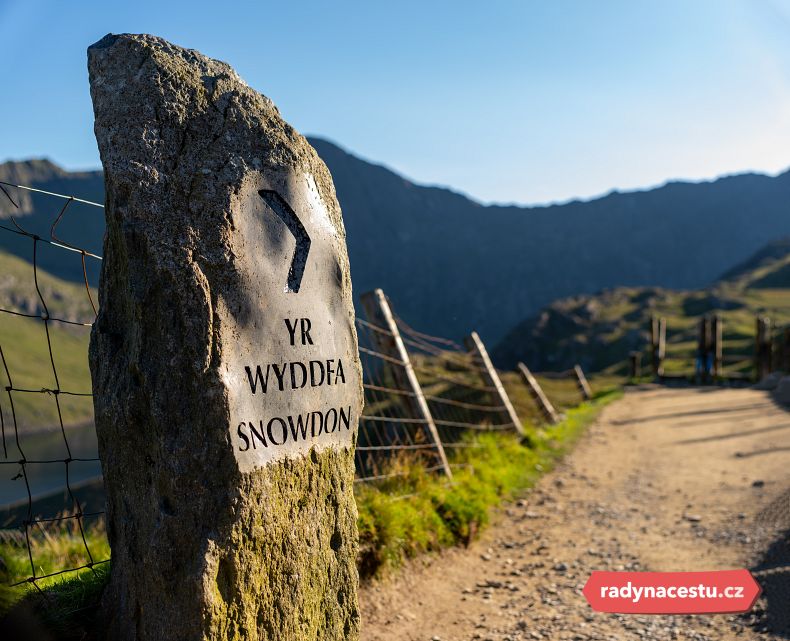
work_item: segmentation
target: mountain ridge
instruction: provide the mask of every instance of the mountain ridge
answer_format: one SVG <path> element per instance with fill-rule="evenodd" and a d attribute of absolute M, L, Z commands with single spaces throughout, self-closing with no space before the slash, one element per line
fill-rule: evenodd
<path fill-rule="evenodd" d="M 355 295 L 381 286 L 391 298 L 396 312 L 410 324 L 429 333 L 458 339 L 475 328 L 490 345 L 499 340 L 516 324 L 554 300 L 574 294 L 592 293 L 606 287 L 651 285 L 682 289 L 703 287 L 774 238 L 789 234 L 790 171 L 774 176 L 749 172 L 701 182 L 673 181 L 655 189 L 611 192 L 595 199 L 531 206 L 487 205 L 444 187 L 417 184 L 383 165 L 368 162 L 321 138 L 309 139 L 330 169 L 344 214 Z M 60 172 L 34 176 L 37 187 L 103 202 L 102 172 Z M 97 211 L 69 214 L 58 227 L 59 236 L 100 254 L 104 223 Z M 46 238 L 56 207 L 33 194 L 23 224 Z M 81 280 L 81 264 L 57 265 L 42 253 L 41 264 L 56 275 Z M 29 247 L 0 233 L 0 246 L 24 258 Z M 0 166 L 0 181 L 9 173 L 8 163 Z M 0 204 L 0 216 L 9 214 L 8 203 Z M 89 274 L 94 283 L 99 270 L 94 265 Z"/>
<path fill-rule="evenodd" d="M 397 169 L 391 167 L 384 163 L 374 161 L 349 151 L 327 138 L 311 135 L 306 137 L 314 147 L 316 142 L 334 147 L 361 162 L 396 176 L 408 186 L 429 190 L 434 189 L 453 194 L 485 208 L 514 208 L 525 210 L 545 209 L 575 204 L 585 204 L 618 195 L 640 194 L 655 191 L 672 185 L 700 185 L 713 184 L 734 178 L 753 177 L 774 179 L 790 173 L 790 167 L 774 174 L 752 170 L 735 171 L 707 178 L 694 179 L 672 178 L 656 184 L 642 187 L 626 188 L 613 188 L 605 192 L 587 197 L 572 197 L 545 202 L 528 203 L 519 201 L 484 201 L 456 187 L 439 183 L 422 182 L 400 174 Z M 8 158 L 0 162 L 0 181 L 11 183 L 25 184 L 49 179 L 50 172 L 64 177 L 89 176 L 100 174 L 102 169 L 67 169 L 48 156 L 19 159 Z"/>

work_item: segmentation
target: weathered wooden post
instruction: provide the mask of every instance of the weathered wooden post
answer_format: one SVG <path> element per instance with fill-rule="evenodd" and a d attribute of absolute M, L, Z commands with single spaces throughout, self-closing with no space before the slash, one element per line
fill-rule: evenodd
<path fill-rule="evenodd" d="M 652 375 L 657 378 L 658 369 L 657 358 L 656 350 L 657 352 L 658 332 L 658 317 L 652 314 L 650 318 L 649 335 L 650 333 L 649 340 Z"/>
<path fill-rule="evenodd" d="M 421 421 L 427 429 L 427 435 L 436 449 L 444 474 L 452 480 L 452 472 L 442 443 L 428 404 L 421 387 L 388 301 L 382 289 L 376 289 L 362 295 L 360 299 L 368 319 L 373 324 L 385 330 L 386 334 L 375 331 L 371 334 L 382 353 L 397 361 L 397 363 L 387 362 L 396 384 L 400 390 L 410 393 L 400 398 L 406 405 L 409 415 Z"/>
<path fill-rule="evenodd" d="M 712 369 L 711 374 L 714 379 L 719 379 L 723 373 L 722 369 L 723 363 L 723 319 L 717 314 L 712 317 L 711 324 L 711 337 L 712 345 L 711 349 L 712 355 Z"/>
<path fill-rule="evenodd" d="M 661 318 L 651 317 L 651 357 L 652 370 L 654 377 L 659 378 L 663 375 L 663 361 L 665 356 L 666 342 L 666 319 L 662 317 Z"/>
<path fill-rule="evenodd" d="M 785 326 L 783 333 L 783 355 L 784 353 L 783 364 L 784 370 L 786 374 L 790 374 L 790 326 Z"/>
<path fill-rule="evenodd" d="M 591 399 L 592 395 L 590 387 L 581 367 L 577 364 L 573 369 L 578 388 L 584 400 L 587 401 Z"/>
<path fill-rule="evenodd" d="M 764 322 L 762 317 L 758 315 L 755 318 L 755 332 L 754 355 L 754 363 L 755 379 L 759 382 L 761 379 L 762 360 L 761 345 L 763 340 L 764 328 Z"/>
<path fill-rule="evenodd" d="M 479 360 L 482 367 L 483 377 L 487 385 L 491 387 L 495 390 L 494 394 L 505 409 L 501 412 L 507 421 L 513 424 L 514 428 L 521 434 L 525 433 L 524 428 L 502 384 L 499 376 L 491 361 L 484 344 L 477 333 L 473 331 L 465 340 L 466 348 Z"/>
<path fill-rule="evenodd" d="M 107 231 L 99 292 L 101 307 L 91 335 L 90 355 L 97 433 L 107 495 L 108 532 L 112 550 L 111 582 L 102 602 L 108 628 L 104 637 L 125 641 L 259 639 L 339 641 L 358 638 L 356 507 L 353 494 L 354 448 L 363 399 L 349 268 L 341 213 L 329 172 L 307 141 L 282 119 L 273 102 L 247 86 L 230 66 L 149 35 L 108 35 L 87 50 L 97 138 L 105 174 Z"/>
<path fill-rule="evenodd" d="M 518 368 L 531 395 L 547 422 L 554 424 L 559 422 L 559 416 L 552 404 L 531 372 L 523 362 L 518 362 Z"/>
<path fill-rule="evenodd" d="M 641 377 L 641 352 L 637 351 L 630 351 L 629 354 L 629 360 L 630 378 L 632 381 L 636 380 Z"/>
<path fill-rule="evenodd" d="M 761 380 L 770 373 L 772 365 L 771 360 L 772 351 L 771 340 L 771 323 L 769 317 L 757 316 L 756 321 L 755 354 L 755 373 L 757 382 Z"/>
<path fill-rule="evenodd" d="M 706 316 L 699 319 L 698 326 L 698 340 L 696 362 L 695 366 L 697 383 L 707 383 L 710 379 L 710 373 L 712 365 L 711 344 L 711 319 Z"/>

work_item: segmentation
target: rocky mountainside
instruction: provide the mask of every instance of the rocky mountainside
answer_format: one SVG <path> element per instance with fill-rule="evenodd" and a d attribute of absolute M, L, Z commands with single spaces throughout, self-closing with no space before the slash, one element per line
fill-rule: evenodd
<path fill-rule="evenodd" d="M 556 301 L 537 314 L 518 324 L 492 351 L 492 357 L 501 368 L 511 368 L 523 360 L 533 371 L 558 371 L 580 363 L 586 371 L 616 370 L 624 372 L 628 353 L 633 350 L 644 350 L 648 339 L 650 316 L 664 316 L 667 320 L 668 357 L 691 357 L 695 348 L 698 318 L 714 311 L 723 317 L 725 353 L 745 355 L 742 365 L 748 367 L 753 347 L 755 314 L 766 314 L 779 326 L 790 324 L 790 237 L 769 243 L 737 267 L 729 271 L 711 287 L 693 291 L 679 291 L 653 287 L 608 289 L 597 294 L 571 297 Z M 682 364 L 678 361 L 671 364 L 679 369 L 688 368 L 688 363 Z"/>
<path fill-rule="evenodd" d="M 354 156 L 328 141 L 313 138 L 312 143 L 331 170 L 344 213 L 355 293 L 381 286 L 391 298 L 396 312 L 412 325 L 430 333 L 457 339 L 475 328 L 490 345 L 503 337 L 514 325 L 556 299 L 618 286 L 702 287 L 771 240 L 790 233 L 790 172 L 776 177 L 746 174 L 700 183 L 674 182 L 652 190 L 611 194 L 589 201 L 537 207 L 485 206 L 449 189 L 417 185 L 392 171 Z M 46 161 L 0 164 L 0 180 L 28 184 L 44 189 L 103 201 L 100 172 L 69 173 Z M 57 230 L 61 238 L 96 251 L 102 245 L 103 221 L 100 209 L 74 205 Z M 46 237 L 59 205 L 50 198 L 34 195 L 25 202 L 19 223 Z M 64 252 L 40 252 L 39 261 L 52 273 L 79 281 L 82 275 L 79 258 L 59 256 Z M 0 247 L 29 260 L 30 240 L 0 231 Z M 91 278 L 97 277 L 98 263 L 89 265 Z M 7 203 L 0 208 L 0 217 L 11 212 Z"/>
<path fill-rule="evenodd" d="M 723 274 L 720 280 L 727 281 L 736 281 L 753 278 L 765 268 L 773 275 L 768 278 L 780 278 L 777 286 L 784 287 L 790 286 L 790 276 L 776 271 L 774 261 L 783 261 L 790 252 L 790 235 L 769 243 L 745 261 L 735 266 Z M 765 281 L 761 281 L 765 287 Z M 752 286 L 760 286 L 753 283 Z"/>

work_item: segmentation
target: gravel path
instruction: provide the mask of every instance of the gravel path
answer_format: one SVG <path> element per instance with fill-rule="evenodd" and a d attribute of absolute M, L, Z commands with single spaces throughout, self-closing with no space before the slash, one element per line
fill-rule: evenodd
<path fill-rule="evenodd" d="M 425 641 L 546 639 L 550 640 L 691 639 L 697 640 L 790 638 L 790 558 L 787 539 L 790 518 L 790 414 L 774 404 L 765 392 L 744 390 L 637 389 L 607 408 L 567 459 L 522 500 L 506 506 L 483 537 L 466 549 L 455 549 L 438 556 L 413 562 L 394 578 L 362 586 L 363 641 Z M 754 569 L 765 591 L 752 613 L 744 616 L 643 616 L 594 613 L 580 592 L 592 570 L 708 570 L 748 567 Z"/>

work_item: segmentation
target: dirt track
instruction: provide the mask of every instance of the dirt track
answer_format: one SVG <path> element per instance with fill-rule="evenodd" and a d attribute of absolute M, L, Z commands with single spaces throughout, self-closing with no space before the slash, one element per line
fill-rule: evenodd
<path fill-rule="evenodd" d="M 453 550 L 434 558 L 414 563 L 394 579 L 365 586 L 361 593 L 364 641 L 552 639 L 790 639 L 790 572 L 786 536 L 790 520 L 790 414 L 773 403 L 765 392 L 749 390 L 648 389 L 630 392 L 608 408 L 566 460 L 521 501 L 507 506 L 491 529 L 467 550 Z M 749 616 L 627 616 L 593 613 L 580 592 L 591 570 L 709 570 L 743 567 L 754 568 L 765 593 Z"/>

